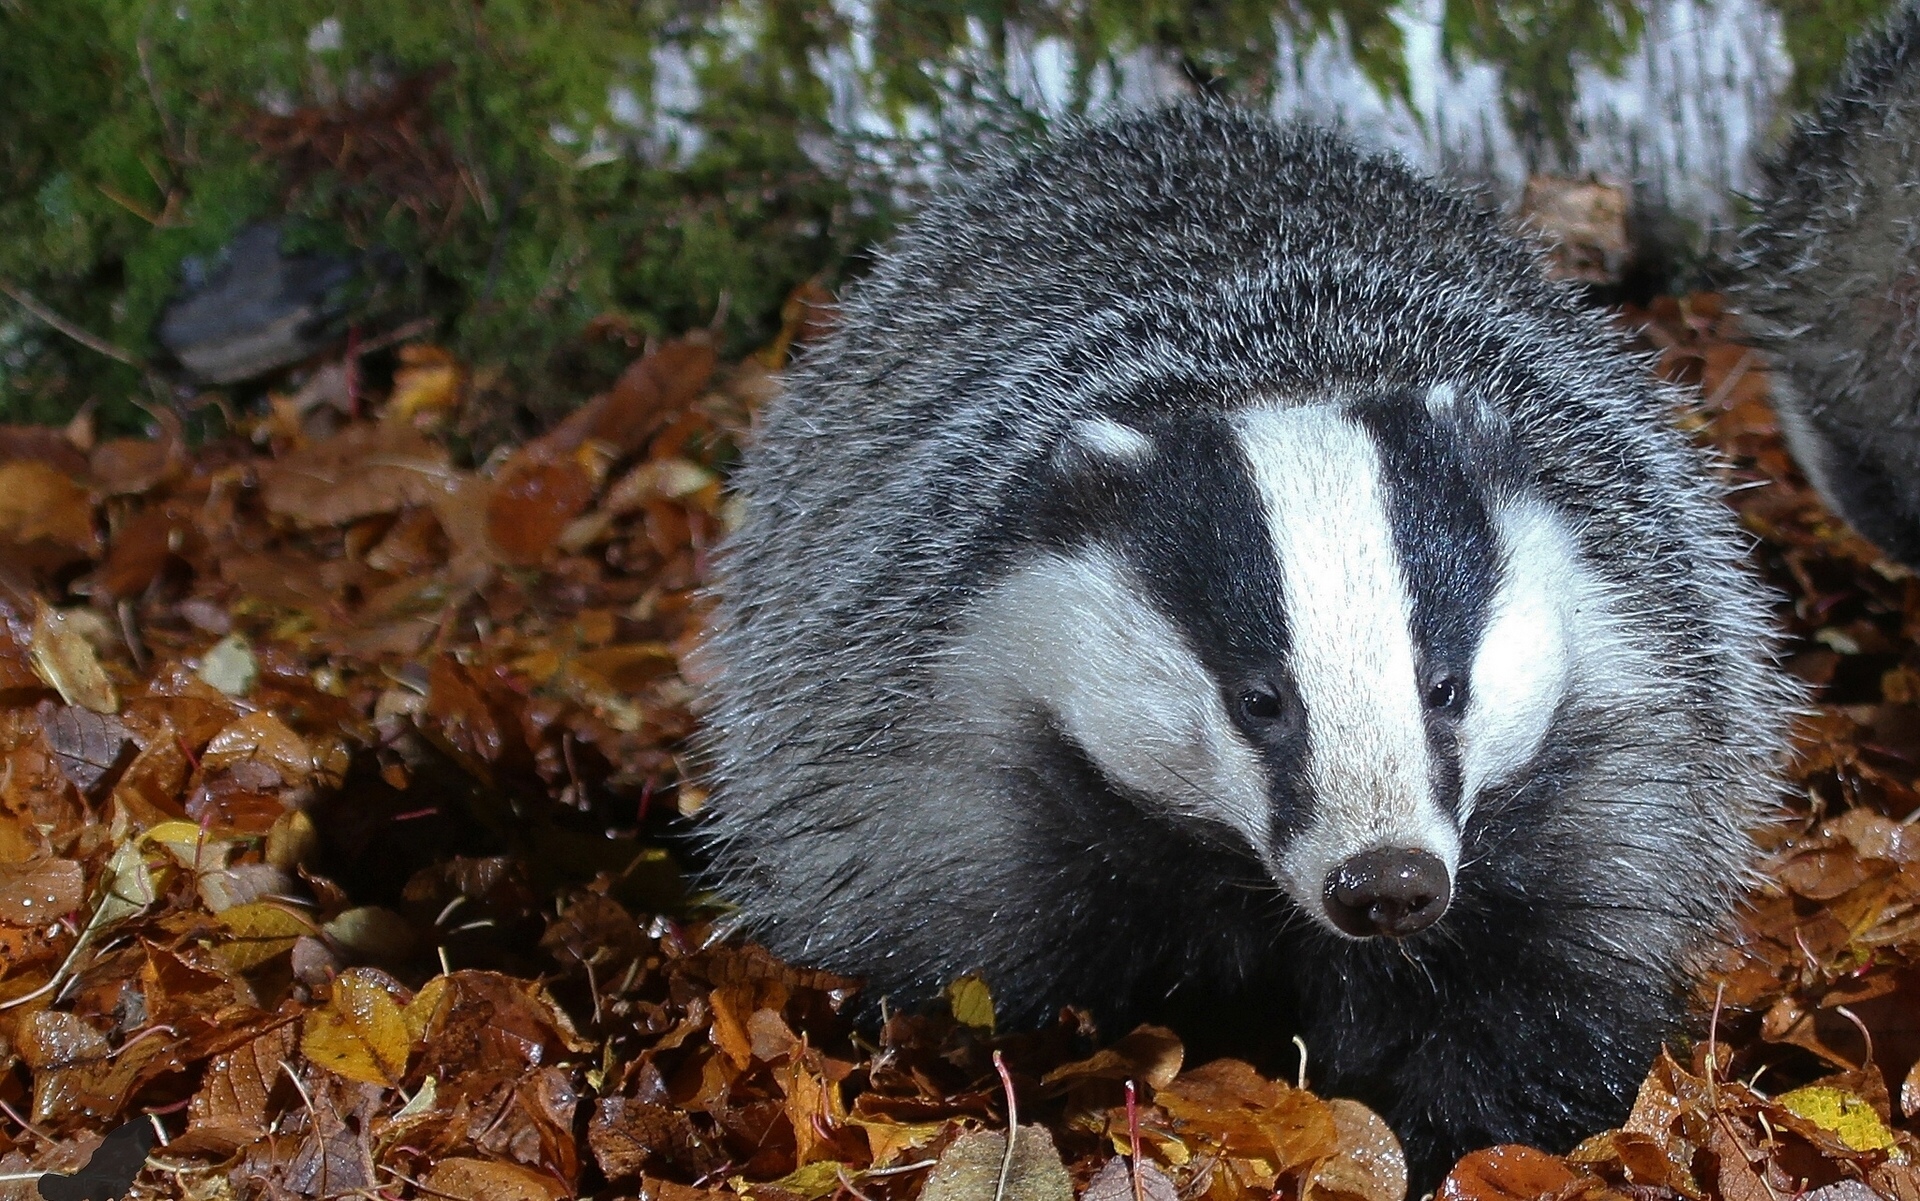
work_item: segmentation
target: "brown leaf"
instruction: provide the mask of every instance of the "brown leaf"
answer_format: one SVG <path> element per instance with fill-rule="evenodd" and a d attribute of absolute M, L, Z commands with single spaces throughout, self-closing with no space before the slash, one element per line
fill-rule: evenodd
<path fill-rule="evenodd" d="M 1080 1195 L 1080 1201 L 1179 1201 L 1179 1189 L 1155 1164 L 1144 1160 L 1131 1170 L 1125 1158 L 1115 1156 L 1107 1161 L 1094 1176 Z"/>
<path fill-rule="evenodd" d="M 1351 1099 L 1339 1098 L 1328 1101 L 1339 1140 L 1339 1152 L 1315 1167 L 1307 1179 L 1304 1196 L 1353 1201 L 1402 1201 L 1407 1191 L 1407 1166 L 1400 1142 L 1385 1121 L 1370 1109 Z"/>
<path fill-rule="evenodd" d="M 98 553 L 99 546 L 93 523 L 92 501 L 87 491 L 55 467 L 36 461 L 0 462 L 0 540 L 24 544 L 42 540 L 91 556 Z"/>
<path fill-rule="evenodd" d="M 111 786 L 114 779 L 136 752 L 130 729 L 118 718 L 73 705 L 56 705 L 49 701 L 41 704 L 36 711 L 42 734 L 62 772 L 83 796 L 94 798 Z"/>
<path fill-rule="evenodd" d="M 316 760 L 312 747 L 271 712 L 261 711 L 246 715 L 225 728 L 208 743 L 200 762 L 204 772 L 226 771 L 244 786 L 257 792 L 306 784 L 316 772 Z"/>
<path fill-rule="evenodd" d="M 574 1192 L 568 1183 L 517 1164 L 469 1158 L 449 1158 L 436 1163 L 423 1182 L 432 1195 L 470 1201 L 560 1201 Z"/>
<path fill-rule="evenodd" d="M 729 1160 L 725 1148 L 699 1130 L 685 1112 L 662 1105 L 614 1095 L 600 1100 L 588 1125 L 588 1140 L 596 1161 L 609 1179 L 633 1177 L 645 1169 L 663 1170 L 694 1178 L 704 1177 Z"/>
<path fill-rule="evenodd" d="M 1206 1137 L 1218 1139 L 1229 1154 L 1269 1161 L 1280 1175 L 1338 1153 L 1338 1131 L 1328 1105 L 1309 1092 L 1261 1077 L 1249 1064 L 1225 1058 L 1184 1073 L 1158 1092 L 1155 1101 L 1172 1116 Z"/>
<path fill-rule="evenodd" d="M 1570 1196 L 1579 1186 L 1582 1178 L 1560 1158 L 1527 1146 L 1503 1145 L 1474 1152 L 1463 1158 L 1444 1179 L 1436 1195 L 1436 1201 L 1529 1201 Z"/>
<path fill-rule="evenodd" d="M 1045 1074 L 1041 1082 L 1046 1085 L 1085 1079 L 1132 1080 L 1143 1082 L 1157 1090 L 1165 1088 L 1179 1073 L 1184 1059 L 1184 1047 L 1177 1035 L 1164 1027 L 1142 1025 L 1112 1045 L 1085 1059 L 1062 1065 Z"/>
<path fill-rule="evenodd" d="M 18 864 L 0 862 L 0 924 L 24 927 L 42 927 L 80 908 L 86 897 L 85 874 L 81 864 L 69 859 L 50 858 Z"/>
<path fill-rule="evenodd" d="M 522 454 L 504 466 L 486 504 L 488 537 L 504 563 L 520 566 L 534 566 L 549 560 L 557 553 L 562 534 L 573 519 L 585 511 L 593 499 L 595 484 L 591 473 L 573 457 L 545 463 Z"/>
<path fill-rule="evenodd" d="M 1709 1126 L 1708 1148 L 1718 1160 L 1717 1186 L 1720 1196 L 1727 1201 L 1773 1201 L 1773 1194 L 1753 1165 L 1761 1159 L 1750 1134 L 1739 1138 L 1734 1130 L 1741 1125 L 1725 1115 L 1719 1115 Z"/>
<path fill-rule="evenodd" d="M 993 1201 L 1002 1196 L 1008 1201 L 1073 1201 L 1073 1186 L 1049 1132 L 1043 1126 L 1023 1125 L 1019 1129 L 1004 1193 L 999 1188 L 1007 1147 L 1007 1135 L 1000 1131 L 977 1131 L 963 1136 L 946 1149 L 931 1172 L 921 1194 L 921 1201 Z"/>
<path fill-rule="evenodd" d="M 397 512 L 405 507 L 430 505 L 439 496 L 458 486 L 463 474 L 452 468 L 445 451 L 403 424 L 352 425 L 337 436 L 310 445 L 260 468 L 262 496 L 269 510 L 306 527 L 340 525 L 371 515 Z"/>
<path fill-rule="evenodd" d="M 176 422 L 160 439 L 134 438 L 111 439 L 96 446 L 90 457 L 90 474 L 107 495 L 135 495 L 145 493 L 184 473 L 188 464 Z"/>
<path fill-rule="evenodd" d="M 213 1057 L 189 1107 L 189 1129 L 236 1149 L 259 1138 L 268 1127 L 273 1116 L 271 1098 L 276 1088 L 291 1087 L 281 1066 L 294 1054 L 296 1026 L 288 1023 L 276 1027 L 229 1052 Z"/>

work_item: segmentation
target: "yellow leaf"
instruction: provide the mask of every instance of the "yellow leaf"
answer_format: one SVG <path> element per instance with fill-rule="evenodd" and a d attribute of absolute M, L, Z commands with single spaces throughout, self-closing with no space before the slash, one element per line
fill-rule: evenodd
<path fill-rule="evenodd" d="M 93 648 L 81 634 L 75 621 L 67 614 L 49 607 L 37 599 L 28 655 L 34 671 L 48 686 L 54 688 L 66 703 L 83 707 L 96 713 L 111 714 L 119 711 L 120 701 L 117 692 L 103 669 Z"/>
<path fill-rule="evenodd" d="M 307 1013 L 302 1040 L 302 1053 L 312 1062 L 352 1081 L 392 1087 L 404 1076 L 411 1048 L 411 1036 L 400 1004 L 381 982 L 381 977 L 364 969 L 350 969 L 335 980 L 331 1000 L 327 1008 Z"/>
<path fill-rule="evenodd" d="M 866 1119 L 855 1116 L 848 1119 L 848 1123 L 863 1129 L 868 1142 L 873 1167 L 882 1168 L 890 1166 L 907 1152 L 926 1146 L 948 1128 L 950 1122 L 900 1123 L 876 1119 Z"/>
<path fill-rule="evenodd" d="M 147 830 L 142 837 L 145 841 L 163 847 L 182 867 L 199 872 L 216 871 L 227 867 L 236 843 L 208 837 L 207 831 L 196 823 L 180 820 L 161 823 Z"/>
<path fill-rule="evenodd" d="M 421 987 L 414 997 L 405 1007 L 403 1013 L 411 1040 L 416 1041 L 423 1039 L 434 1016 L 447 992 L 449 978 L 443 974 L 434 977 Z"/>
<path fill-rule="evenodd" d="M 990 991 L 983 979 L 973 975 L 966 975 L 955 980 L 946 988 L 946 997 L 955 1019 L 965 1025 L 991 1034 L 995 1027 L 995 1011 Z"/>
<path fill-rule="evenodd" d="M 439 347 L 422 344 L 402 346 L 399 355 L 402 365 L 394 374 L 393 387 L 388 404 L 389 416 L 409 421 L 421 414 L 436 414 L 455 405 L 459 399 L 462 380 L 461 368 L 450 353 Z"/>
<path fill-rule="evenodd" d="M 786 1176 L 771 1182 L 768 1187 L 795 1194 L 810 1201 L 833 1193 L 840 1187 L 843 1174 L 850 1181 L 856 1176 L 837 1161 L 821 1160 L 803 1166 Z"/>
<path fill-rule="evenodd" d="M 1895 1138 L 1869 1103 L 1853 1094 L 1837 1088 L 1825 1086 L 1808 1086 L 1777 1096 L 1775 1103 L 1798 1116 L 1834 1133 L 1849 1147 L 1857 1151 L 1889 1149 L 1895 1145 Z"/>
<path fill-rule="evenodd" d="M 215 916 L 232 939 L 217 946 L 214 952 L 232 969 L 239 972 L 249 971 L 278 956 L 289 952 L 300 937 L 317 933 L 316 928 L 306 917 L 284 906 L 270 902 L 254 902 L 231 907 Z"/>

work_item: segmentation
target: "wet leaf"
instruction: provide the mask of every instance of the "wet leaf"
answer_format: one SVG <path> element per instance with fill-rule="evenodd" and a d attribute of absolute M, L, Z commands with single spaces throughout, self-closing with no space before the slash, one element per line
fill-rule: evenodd
<path fill-rule="evenodd" d="M 1526 1146 L 1505 1145 L 1471 1153 L 1462 1159 L 1446 1177 L 1436 1195 L 1436 1201 L 1529 1201 L 1570 1196 L 1582 1179 L 1558 1157 Z"/>
<path fill-rule="evenodd" d="M 20 864 L 0 863 L 0 923 L 24 927 L 43 926 L 78 909 L 85 901 L 85 875 L 80 863 L 66 859 L 51 858 Z"/>
<path fill-rule="evenodd" d="M 1179 1074 L 1184 1058 L 1184 1047 L 1175 1032 L 1163 1027 L 1142 1025 L 1113 1045 L 1096 1052 L 1093 1056 L 1057 1067 L 1043 1076 L 1043 1083 L 1048 1085 L 1082 1079 L 1133 1080 L 1142 1082 L 1157 1090 L 1167 1087 Z"/>
<path fill-rule="evenodd" d="M 422 1182 L 437 1196 L 469 1201 L 562 1201 L 573 1194 L 568 1184 L 521 1165 L 467 1158 L 450 1158 L 435 1164 Z"/>
<path fill-rule="evenodd" d="M 300 1049 L 309 1060 L 349 1080 L 392 1087 L 405 1075 L 412 1041 L 401 1006 L 389 989 L 390 982 L 378 974 L 353 968 L 335 979 L 331 1001 L 326 1007 L 306 1014 Z"/>
<path fill-rule="evenodd" d="M 1774 1099 L 1779 1106 L 1836 1134 L 1851 1148 L 1862 1151 L 1887 1149 L 1895 1145 L 1895 1138 L 1871 1105 L 1857 1096 L 1836 1088 L 1809 1086 L 1784 1093 Z"/>

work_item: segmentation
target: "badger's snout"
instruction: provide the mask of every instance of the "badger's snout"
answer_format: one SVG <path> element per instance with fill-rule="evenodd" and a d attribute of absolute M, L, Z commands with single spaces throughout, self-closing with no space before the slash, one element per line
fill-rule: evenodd
<path fill-rule="evenodd" d="M 1327 874 L 1323 897 L 1328 917 L 1341 931 L 1356 937 L 1404 937 L 1429 926 L 1445 912 L 1450 899 L 1450 879 L 1446 865 L 1438 856 L 1423 850 L 1378 848 L 1353 856 Z"/>

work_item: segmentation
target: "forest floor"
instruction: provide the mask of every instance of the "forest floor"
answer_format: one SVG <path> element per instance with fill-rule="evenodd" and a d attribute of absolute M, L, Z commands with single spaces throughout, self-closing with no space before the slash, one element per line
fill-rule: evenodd
<path fill-rule="evenodd" d="M 843 1016 L 858 985 L 720 937 L 725 909 L 687 893 L 670 845 L 705 799 L 685 775 L 709 555 L 728 518 L 721 476 L 786 351 L 725 365 L 697 338 L 645 349 L 611 390 L 539 438 L 463 470 L 444 431 L 471 384 L 464 366 L 429 344 L 404 347 L 391 386 L 370 390 L 343 359 L 216 442 L 191 448 L 164 412 L 154 438 L 97 440 L 83 417 L 65 428 L 0 427 L 0 1200 L 133 1196 L 549 1199 L 585 1194 L 669 1201 L 903 1201 L 922 1192 L 945 1201 L 1196 1201 L 1398 1201 L 1405 1184 L 1397 1147 L 1376 1115 L 1229 1061 L 1190 1066 L 1171 1031 L 1094 1031 L 1072 1010 L 1042 1032 L 997 1032 L 986 986 L 958 980 L 943 1004 L 863 1032 Z M 1475 1153 L 1442 1186 L 1447 1199 L 1920 1200 L 1920 587 L 1823 512 L 1780 449 L 1761 371 L 1707 294 L 1632 313 L 1666 375 L 1700 389 L 1690 428 L 1724 454 L 1765 575 L 1783 592 L 1790 669 L 1816 686 L 1821 704 L 1803 724 L 1790 820 L 1769 831 L 1768 881 L 1699 987 L 1700 1039 L 1653 1064 L 1630 1119 L 1563 1157 L 1521 1147 Z M 1008 1157 L 1003 1134 L 1016 1102 L 1022 1133 Z"/>

